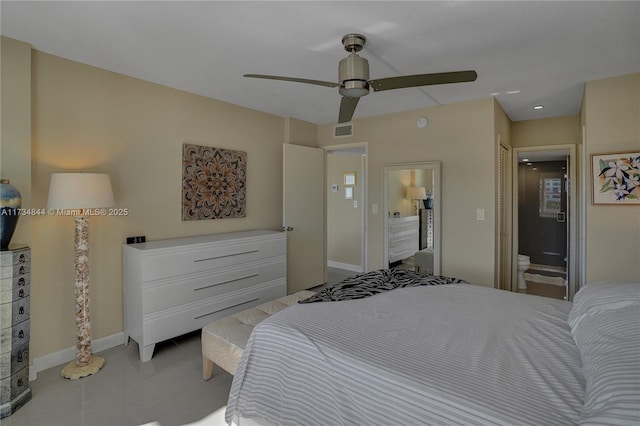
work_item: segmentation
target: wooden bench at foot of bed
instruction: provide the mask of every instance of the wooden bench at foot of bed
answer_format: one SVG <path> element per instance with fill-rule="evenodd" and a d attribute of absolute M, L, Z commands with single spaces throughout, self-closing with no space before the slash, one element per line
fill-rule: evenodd
<path fill-rule="evenodd" d="M 212 376 L 214 363 L 234 376 L 239 361 L 253 328 L 260 322 L 269 316 L 299 301 L 310 297 L 315 293 L 311 291 L 301 291 L 231 315 L 215 321 L 202 328 L 203 379 L 208 381 Z"/>

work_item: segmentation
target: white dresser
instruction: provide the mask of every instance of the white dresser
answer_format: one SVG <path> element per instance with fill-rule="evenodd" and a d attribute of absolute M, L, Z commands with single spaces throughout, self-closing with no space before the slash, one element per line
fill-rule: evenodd
<path fill-rule="evenodd" d="M 141 361 L 150 361 L 156 343 L 196 330 L 217 319 L 286 295 L 286 234 L 282 232 L 256 230 L 231 233 L 162 240 L 123 246 L 123 273 L 124 325 L 125 343 L 132 337 L 139 345 Z"/>
<path fill-rule="evenodd" d="M 394 217 L 390 217 L 388 220 L 389 233 L 388 238 L 388 262 L 391 263 L 413 256 L 419 250 L 419 216 Z"/>

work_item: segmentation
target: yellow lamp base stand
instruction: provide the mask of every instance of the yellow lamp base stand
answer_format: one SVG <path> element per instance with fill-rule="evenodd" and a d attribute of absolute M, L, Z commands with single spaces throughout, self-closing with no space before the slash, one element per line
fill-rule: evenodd
<path fill-rule="evenodd" d="M 89 364 L 85 366 L 77 366 L 75 360 L 66 365 L 62 371 L 62 377 L 74 380 L 91 375 L 96 373 L 104 366 L 105 362 L 104 358 L 98 356 L 92 355 Z"/>

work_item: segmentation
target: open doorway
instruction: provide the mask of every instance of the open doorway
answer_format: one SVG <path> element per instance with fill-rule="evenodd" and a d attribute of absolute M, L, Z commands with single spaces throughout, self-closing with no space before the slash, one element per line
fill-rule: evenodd
<path fill-rule="evenodd" d="M 567 300 L 571 300 L 574 292 L 575 284 L 575 236 L 576 228 L 575 152 L 573 145 L 514 149 L 513 216 L 514 220 L 513 239 L 513 258 L 515 259 L 512 278 L 513 289 L 520 292 Z"/>
<path fill-rule="evenodd" d="M 327 266 L 327 284 L 333 284 L 345 278 L 367 270 L 366 218 L 367 166 L 366 143 L 349 144 L 324 147 L 326 154 L 326 170 L 325 174 L 326 192 Z"/>

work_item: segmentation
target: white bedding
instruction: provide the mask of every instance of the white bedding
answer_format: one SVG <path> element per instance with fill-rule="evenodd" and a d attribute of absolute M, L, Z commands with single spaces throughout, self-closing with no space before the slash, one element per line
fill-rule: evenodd
<path fill-rule="evenodd" d="M 296 305 L 279 312 L 259 324 L 251 335 L 233 382 L 226 413 L 226 422 L 242 418 L 258 418 L 279 425 L 413 425 L 436 424 L 555 425 L 579 424 L 585 384 L 578 350 L 572 339 L 567 319 L 571 306 L 569 302 L 513 293 L 465 284 L 399 288 L 364 299 Z"/>

